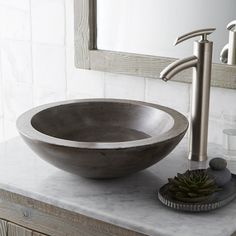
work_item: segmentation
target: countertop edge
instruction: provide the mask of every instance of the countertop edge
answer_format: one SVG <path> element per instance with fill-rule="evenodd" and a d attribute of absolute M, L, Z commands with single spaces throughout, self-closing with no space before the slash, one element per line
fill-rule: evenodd
<path fill-rule="evenodd" d="M 13 222 L 27 228 L 38 231 L 42 233 L 47 234 L 53 236 L 63 236 L 69 234 L 75 236 L 81 231 L 82 235 L 87 235 L 89 232 L 91 235 L 102 236 L 110 235 L 125 236 L 147 236 L 147 234 L 144 234 L 133 229 L 126 228 L 88 216 L 55 206 L 20 194 L 5 190 L 0 187 L 0 203 L 1 219 Z"/>

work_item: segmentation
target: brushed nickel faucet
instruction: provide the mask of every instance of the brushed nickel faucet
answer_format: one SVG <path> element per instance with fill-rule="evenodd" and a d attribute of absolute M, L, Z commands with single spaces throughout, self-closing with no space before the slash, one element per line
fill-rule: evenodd
<path fill-rule="evenodd" d="M 165 68 L 160 74 L 160 78 L 166 81 L 170 80 L 176 74 L 185 69 L 193 67 L 192 92 L 192 97 L 191 116 L 190 125 L 189 148 L 189 154 L 188 159 L 194 161 L 203 161 L 207 160 L 207 152 L 208 130 L 209 108 L 210 90 L 211 78 L 212 60 L 213 42 L 207 40 L 207 35 L 211 34 L 216 28 L 209 28 L 207 29 L 202 29 L 195 31 L 189 33 L 177 38 L 175 45 L 176 45 L 188 39 L 192 38 L 196 36 L 201 36 L 200 40 L 194 42 L 194 55 L 186 58 L 177 60 Z"/>
<path fill-rule="evenodd" d="M 231 21 L 227 26 L 228 31 L 229 29 L 229 43 L 224 46 L 221 52 L 220 57 L 221 62 L 226 63 L 230 65 L 236 65 L 236 20 L 233 21 Z"/>

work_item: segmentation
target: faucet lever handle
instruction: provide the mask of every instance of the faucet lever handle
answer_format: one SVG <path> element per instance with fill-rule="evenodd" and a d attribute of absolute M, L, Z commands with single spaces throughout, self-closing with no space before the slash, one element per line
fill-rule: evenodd
<path fill-rule="evenodd" d="M 227 26 L 227 28 L 228 30 L 236 32 L 236 20 L 234 20 L 230 22 Z"/>
<path fill-rule="evenodd" d="M 207 28 L 205 29 L 201 29 L 194 31 L 188 33 L 181 36 L 177 38 L 174 44 L 175 45 L 176 45 L 184 41 L 197 36 L 201 36 L 202 38 L 202 40 L 207 40 L 207 35 L 208 35 L 215 31 L 215 28 Z"/>

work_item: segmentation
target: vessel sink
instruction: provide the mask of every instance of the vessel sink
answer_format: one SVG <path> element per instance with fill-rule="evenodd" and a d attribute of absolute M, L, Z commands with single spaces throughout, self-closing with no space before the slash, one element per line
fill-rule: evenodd
<path fill-rule="evenodd" d="M 163 106 L 138 101 L 111 99 L 87 99 L 85 100 L 77 100 L 54 103 L 44 105 L 31 109 L 20 116 L 17 121 L 17 127 L 19 132 L 29 147 L 43 159 L 55 166 L 66 171 L 90 178 L 110 178 L 119 177 L 134 173 L 144 169 L 156 163 L 170 153 L 180 141 L 183 137 L 188 127 L 188 121 L 185 116 L 174 110 Z"/>

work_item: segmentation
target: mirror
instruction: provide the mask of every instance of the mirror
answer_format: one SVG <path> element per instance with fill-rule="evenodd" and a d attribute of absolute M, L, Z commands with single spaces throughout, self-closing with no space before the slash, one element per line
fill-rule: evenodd
<path fill-rule="evenodd" d="M 231 19 L 235 19 L 233 12 L 235 8 L 234 0 L 216 1 L 218 0 L 180 0 L 176 1 L 172 0 L 165 0 L 163 4 L 167 3 L 163 9 L 159 4 L 161 0 L 146 0 L 145 5 L 141 5 L 141 0 L 81 0 L 74 0 L 74 35 L 75 67 L 82 69 L 93 70 L 128 75 L 137 77 L 159 79 L 161 71 L 168 65 L 177 59 L 172 57 L 183 57 L 192 55 L 193 39 L 175 47 L 172 46 L 176 37 L 198 28 L 206 27 L 217 27 L 217 32 L 210 36 L 215 41 L 214 60 L 219 62 L 220 52 L 222 48 L 228 41 L 226 26 Z M 236 66 L 220 63 L 213 63 L 212 70 L 211 86 L 234 89 L 236 89 Z M 191 83 L 192 70 L 185 70 L 174 77 L 172 80 L 180 82 Z M 164 33 L 162 31 L 158 34 L 159 26 L 161 26 Z M 189 10 L 186 7 L 191 5 L 195 7 Z M 163 19 L 156 20 L 161 14 Z M 222 12 L 227 12 L 223 18 Z M 177 20 L 182 19 L 183 24 Z M 206 12 L 204 17 L 201 13 Z M 195 16 L 196 22 L 192 21 Z M 222 26 L 215 26 L 219 23 Z M 162 26 L 166 24 L 165 28 Z M 163 45 L 159 42 L 162 41 Z"/>
<path fill-rule="evenodd" d="M 235 21 L 231 21 L 227 26 L 227 30 L 229 31 L 229 40 L 227 44 L 224 47 L 221 52 L 220 59 L 222 63 L 225 63 L 229 65 L 236 65 L 236 20 L 233 20 Z"/>
<path fill-rule="evenodd" d="M 176 37 L 197 29 L 213 27 L 217 29 L 209 38 L 214 41 L 214 49 L 213 62 L 220 63 L 220 52 L 229 39 L 229 34 L 226 28 L 227 24 L 236 18 L 236 0 L 226 0 L 222 1 L 210 0 L 145 0 L 97 0 L 97 45 L 98 49 L 113 51 L 134 53 L 141 54 L 165 57 L 178 58 L 186 57 L 191 55 L 193 46 L 193 39 L 176 46 L 172 46 Z"/>

